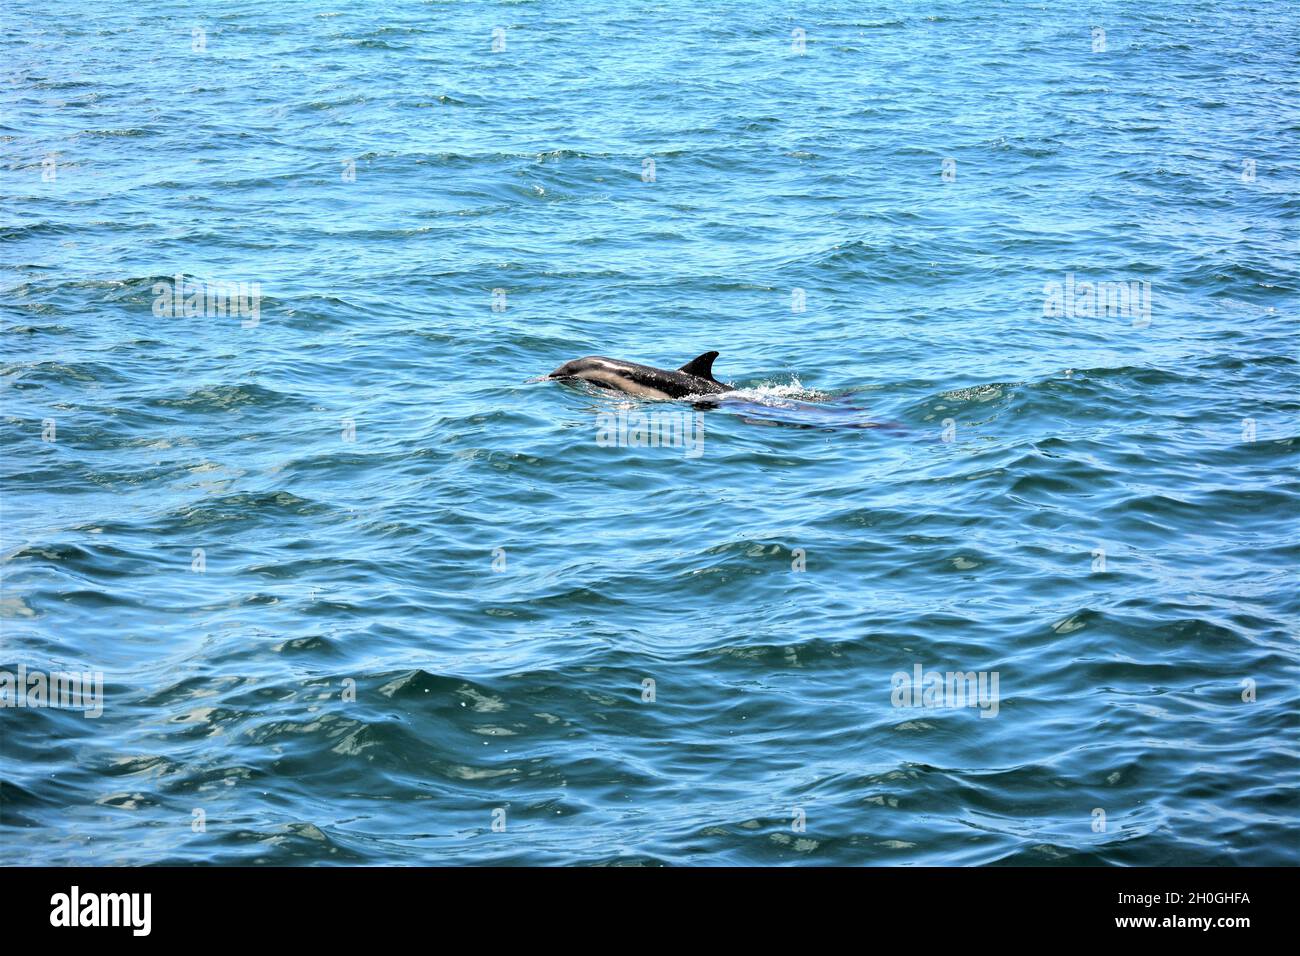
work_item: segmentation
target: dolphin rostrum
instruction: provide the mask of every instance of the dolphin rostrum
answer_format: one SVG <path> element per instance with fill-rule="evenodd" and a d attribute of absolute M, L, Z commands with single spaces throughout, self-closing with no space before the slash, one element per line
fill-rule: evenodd
<path fill-rule="evenodd" d="M 700 355 L 676 370 L 668 370 L 600 356 L 589 356 L 566 362 L 546 377 L 554 379 L 579 379 L 600 387 L 624 392 L 638 397 L 658 399 L 674 399 L 692 395 L 715 394 L 732 390 L 712 377 L 712 365 L 719 352 L 711 351 Z"/>

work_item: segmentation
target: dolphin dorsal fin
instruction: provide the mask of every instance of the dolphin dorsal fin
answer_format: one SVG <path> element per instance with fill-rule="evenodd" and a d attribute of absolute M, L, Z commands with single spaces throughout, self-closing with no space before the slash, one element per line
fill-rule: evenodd
<path fill-rule="evenodd" d="M 698 356 L 680 367 L 679 371 L 688 374 L 703 378 L 710 381 L 717 381 L 713 378 L 712 366 L 719 353 L 718 351 L 709 351 Z"/>

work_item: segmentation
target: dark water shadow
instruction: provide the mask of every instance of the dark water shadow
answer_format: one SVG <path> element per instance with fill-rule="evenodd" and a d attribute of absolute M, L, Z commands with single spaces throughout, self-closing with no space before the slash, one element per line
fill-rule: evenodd
<path fill-rule="evenodd" d="M 875 418 L 861 398 L 862 390 L 853 390 L 814 399 L 769 394 L 763 389 L 742 388 L 716 395 L 689 396 L 681 399 L 644 399 L 592 383 L 563 381 L 560 385 L 595 398 L 611 398 L 648 406 L 688 403 L 697 411 L 725 412 L 750 425 L 832 431 L 876 429 L 886 434 L 901 435 L 908 431 L 901 423 Z M 548 381 L 544 376 L 529 382 Z"/>
<path fill-rule="evenodd" d="M 870 408 L 857 398 L 858 392 L 846 392 L 819 400 L 769 396 L 754 398 L 742 390 L 693 403 L 696 409 L 714 409 L 736 415 L 743 423 L 760 426 L 796 428 L 829 431 L 878 429 L 890 434 L 902 434 L 906 430 L 900 423 L 883 420 L 873 416 Z"/>

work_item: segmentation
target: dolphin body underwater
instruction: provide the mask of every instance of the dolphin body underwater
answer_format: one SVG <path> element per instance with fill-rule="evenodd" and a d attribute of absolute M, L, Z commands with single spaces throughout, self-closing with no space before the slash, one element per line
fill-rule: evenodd
<path fill-rule="evenodd" d="M 588 356 L 567 362 L 548 375 L 550 379 L 586 381 L 596 386 L 626 393 L 638 397 L 656 399 L 676 399 L 688 396 L 715 394 L 732 391 L 730 387 L 717 381 L 712 375 L 712 365 L 719 353 L 711 350 L 698 356 L 676 370 L 667 370 L 601 356 Z"/>

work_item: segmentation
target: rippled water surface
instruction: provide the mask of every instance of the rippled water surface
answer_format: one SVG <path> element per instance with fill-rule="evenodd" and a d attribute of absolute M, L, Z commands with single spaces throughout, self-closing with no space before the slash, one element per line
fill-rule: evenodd
<path fill-rule="evenodd" d="M 47 706 L 0 710 L 0 848 L 18 863 L 1261 864 L 1299 861 L 1297 242 L 1300 30 L 1291 3 L 927 3 L 220 3 L 45 4 L 8 0 L 0 52 L 0 303 L 3 331 L 3 670 L 103 672 L 103 716 Z M 716 374 L 739 389 L 718 403 L 646 402 L 540 378 L 565 360 L 593 352 L 672 368 L 716 348 Z M 913 706 L 900 681 L 916 669 L 996 676 L 998 691 L 975 706 Z M 197 287 L 258 282 L 258 314 L 164 308 L 161 291 L 180 273 Z M 1053 300 L 1053 285 L 1136 282 L 1126 311 Z M 610 444 L 667 422 L 688 428 L 692 446 Z"/>

